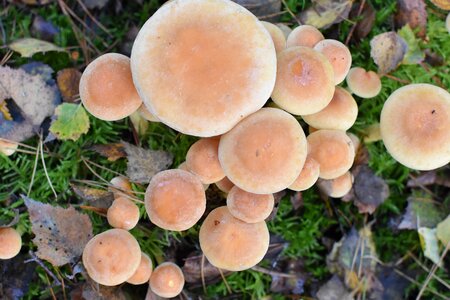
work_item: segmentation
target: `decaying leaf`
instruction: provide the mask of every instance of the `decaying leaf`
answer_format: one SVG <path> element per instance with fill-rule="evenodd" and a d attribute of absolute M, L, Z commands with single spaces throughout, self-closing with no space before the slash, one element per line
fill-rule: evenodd
<path fill-rule="evenodd" d="M 410 282 L 406 279 L 397 273 L 395 269 L 391 267 L 385 267 L 379 265 L 377 269 L 377 277 L 381 284 L 383 288 L 379 290 L 372 292 L 369 299 L 376 300 L 405 300 L 405 291 L 410 284 Z M 404 270 L 403 273 L 409 273 L 408 270 Z M 389 265 L 396 265 L 393 263 Z"/>
<path fill-rule="evenodd" d="M 87 300 L 125 300 L 127 299 L 123 291 L 119 285 L 119 287 L 115 286 L 112 287 L 100 285 L 90 280 L 90 281 L 86 282 L 82 287 L 82 298 L 80 299 Z"/>
<path fill-rule="evenodd" d="M 201 274 L 202 270 L 202 254 L 195 253 L 190 255 L 186 258 L 184 266 L 182 267 L 183 273 L 185 277 L 186 282 L 195 287 L 202 286 L 202 278 Z M 206 284 L 211 284 L 216 283 L 222 280 L 219 269 L 210 264 L 210 263 L 205 256 L 204 260 L 203 267 L 204 280 Z M 223 270 L 223 274 L 226 275 L 230 274 L 233 272 Z"/>
<path fill-rule="evenodd" d="M 32 35 L 38 38 L 42 39 L 46 41 L 53 41 L 54 37 L 60 32 L 58 28 L 54 26 L 54 24 L 50 21 L 45 20 L 45 19 L 38 15 L 33 18 L 33 22 L 31 28 Z"/>
<path fill-rule="evenodd" d="M 18 209 L 13 209 L 14 213 L 14 217 L 8 221 L 6 222 L 0 220 L 0 228 L 6 228 L 11 227 L 17 224 L 18 223 L 20 218 L 19 211 Z"/>
<path fill-rule="evenodd" d="M 137 112 L 135 112 L 129 116 L 135 130 L 138 135 L 143 135 L 146 131 L 148 129 L 149 123 L 146 119 L 142 117 L 140 113 L 136 111 Z"/>
<path fill-rule="evenodd" d="M 375 123 L 365 128 L 364 133 L 364 140 L 363 138 L 364 143 L 370 143 L 378 141 L 382 139 L 380 129 L 380 125 L 379 123 Z"/>
<path fill-rule="evenodd" d="M 407 199 L 408 205 L 400 223 L 397 229 L 413 229 L 415 230 L 421 227 L 435 228 L 438 223 L 445 217 L 445 213 L 435 205 L 434 201 L 430 199 L 411 196 Z"/>
<path fill-rule="evenodd" d="M 272 22 L 277 22 L 281 14 L 280 15 L 281 7 L 281 0 L 232 0 L 235 2 L 246 8 L 252 12 L 256 16 L 261 20 Z"/>
<path fill-rule="evenodd" d="M 371 4 L 367 1 L 366 1 L 362 11 L 358 18 L 356 18 L 360 7 L 361 3 L 357 3 L 352 6 L 352 10 L 350 11 L 349 18 L 357 23 L 354 31 L 352 39 L 358 41 L 364 38 L 369 34 L 373 27 L 375 22 L 375 11 Z"/>
<path fill-rule="evenodd" d="M 110 161 L 115 161 L 120 158 L 126 157 L 128 155 L 126 154 L 124 145 L 121 143 L 115 143 L 111 144 L 98 144 L 92 146 L 88 149 L 94 151 L 105 157 Z"/>
<path fill-rule="evenodd" d="M 402 64 L 418 64 L 422 62 L 425 58 L 425 54 L 422 51 L 419 46 L 419 42 L 416 38 L 415 34 L 414 33 L 408 24 L 407 24 L 398 31 L 398 34 L 404 39 L 407 44 L 407 51 L 403 59 Z"/>
<path fill-rule="evenodd" d="M 22 57 L 32 57 L 34 54 L 43 52 L 56 51 L 61 52 L 66 50 L 53 44 L 49 42 L 33 38 L 23 38 L 15 41 L 9 44 L 9 48 L 14 51 L 20 53 Z"/>
<path fill-rule="evenodd" d="M 420 243 L 426 257 L 432 260 L 435 264 L 442 265 L 442 263 L 439 264 L 440 257 L 438 241 L 436 235 L 436 229 L 432 229 L 425 227 L 421 227 L 417 229 L 419 234 L 420 239 Z"/>
<path fill-rule="evenodd" d="M 63 99 L 66 102 L 73 103 L 79 95 L 79 83 L 82 75 L 80 71 L 74 68 L 65 68 L 67 69 L 60 70 L 57 74 L 57 83 Z"/>
<path fill-rule="evenodd" d="M 25 196 L 22 196 L 28 209 L 31 222 L 32 222 L 32 230 L 35 235 L 33 242 L 38 247 L 37 256 L 42 259 L 50 262 L 55 266 L 61 266 L 70 263 L 76 262 L 80 257 L 86 244 L 93 237 L 92 229 L 92 225 L 89 217 L 76 211 L 73 207 L 66 208 L 56 207 L 36 201 Z"/>
<path fill-rule="evenodd" d="M 351 291 L 347 290 L 347 289 L 341 279 L 337 275 L 333 275 L 332 278 L 323 285 L 320 288 L 316 295 L 318 300 L 350 300 L 354 299 L 352 295 Z"/>
<path fill-rule="evenodd" d="M 23 299 L 27 294 L 29 289 L 30 283 L 35 281 L 37 277 L 37 271 L 36 273 L 37 264 L 33 262 L 23 263 L 30 257 L 24 254 L 19 254 L 12 259 L 4 260 L 0 260 L 0 299 L 11 300 L 16 300 Z"/>
<path fill-rule="evenodd" d="M 418 28 L 418 35 L 423 38 L 426 34 L 427 18 L 426 6 L 423 0 L 397 0 L 397 10 L 395 16 L 395 22 L 398 29 L 408 24 L 410 28 L 414 29 Z"/>
<path fill-rule="evenodd" d="M 446 219 L 439 223 L 436 228 L 436 235 L 439 241 L 445 246 L 450 242 L 450 214 Z"/>
<path fill-rule="evenodd" d="M 373 38 L 370 43 L 371 49 L 371 56 L 374 60 L 378 67 L 378 71 L 380 74 L 384 74 L 388 73 L 396 68 L 402 61 L 404 57 L 407 50 L 407 45 L 403 38 L 399 36 L 396 32 L 390 31 L 392 32 L 386 32 L 378 35 Z"/>
<path fill-rule="evenodd" d="M 149 183 L 152 177 L 157 173 L 168 168 L 172 163 L 173 159 L 173 155 L 167 151 L 150 150 L 135 146 L 125 142 L 121 142 L 123 143 L 128 160 L 127 167 L 127 177 L 129 177 L 130 181 L 140 183 Z"/>
<path fill-rule="evenodd" d="M 70 185 L 77 196 L 90 205 L 99 208 L 105 208 L 105 209 L 109 208 L 114 200 L 114 196 L 112 192 L 104 190 L 78 185 L 71 183 Z"/>
<path fill-rule="evenodd" d="M 90 126 L 89 122 L 89 118 L 85 110 L 80 103 L 80 105 L 69 103 L 64 103 L 55 108 L 55 115 L 56 119 L 52 121 L 50 128 L 50 132 L 56 136 L 60 140 L 71 140 L 76 141 L 83 134 L 87 133 Z"/>
<path fill-rule="evenodd" d="M 354 179 L 354 183 L 353 188 L 355 196 L 354 203 L 358 208 L 360 213 L 365 213 L 367 212 L 371 214 L 375 211 L 377 207 L 385 201 L 389 195 L 389 187 L 386 183 L 382 178 L 377 176 L 367 165 L 358 165 L 353 171 Z"/>
<path fill-rule="evenodd" d="M 331 25 L 339 23 L 348 18 L 349 13 L 351 9 L 353 1 L 351 0 L 313 0 L 313 6 L 303 11 L 298 15 L 302 23 L 325 29 L 331 26 Z"/>

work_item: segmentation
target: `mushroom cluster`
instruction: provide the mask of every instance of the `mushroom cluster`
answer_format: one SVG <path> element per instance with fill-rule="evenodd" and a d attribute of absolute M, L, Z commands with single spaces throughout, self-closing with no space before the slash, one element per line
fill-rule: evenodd
<path fill-rule="evenodd" d="M 352 57 L 347 47 L 339 41 L 325 38 L 319 30 L 309 25 L 301 25 L 290 32 L 289 28 L 260 21 L 246 9 L 229 0 L 172 0 L 163 5 L 142 27 L 133 45 L 131 59 L 118 54 L 106 54 L 96 59 L 86 68 L 80 83 L 81 99 L 89 112 L 104 120 L 117 120 L 137 111 L 147 120 L 160 122 L 182 133 L 200 137 L 187 152 L 186 161 L 177 168 L 160 172 L 152 178 L 145 193 L 145 209 L 152 223 L 165 230 L 184 231 L 194 226 L 204 217 L 206 206 L 205 190 L 213 183 L 226 195 L 226 204 L 211 211 L 202 222 L 199 234 L 200 247 L 211 264 L 224 270 L 239 271 L 253 267 L 262 260 L 269 247 L 269 232 L 265 221 L 274 207 L 274 194 L 285 189 L 304 191 L 315 184 L 329 197 L 341 197 L 350 191 L 353 183 L 351 168 L 360 142 L 357 136 L 347 132 L 357 120 L 358 106 L 351 93 L 363 98 L 375 97 L 381 91 L 381 81 L 376 73 L 357 67 L 351 69 Z M 133 284 L 148 282 L 152 291 L 162 297 L 174 297 L 180 293 L 185 282 L 181 269 L 172 263 L 162 263 L 152 272 L 151 260 L 141 252 L 135 239 L 127 232 L 139 221 L 139 209 L 129 198 L 131 191 L 129 183 L 117 177 L 112 181 L 115 199 L 107 214 L 110 225 L 116 228 L 100 234 L 92 239 L 86 247 L 83 259 L 90 276 L 99 283 L 113 285 L 127 281 Z M 409 98 L 400 89 L 388 99 L 381 117 L 381 133 L 389 152 L 401 162 L 411 167 L 433 168 L 449 162 L 449 93 L 421 84 L 414 90 L 421 93 Z M 445 145 L 431 149 L 418 141 L 426 137 L 435 145 Z M 300 118 L 310 127 L 309 136 L 302 130 Z M 436 94 L 424 102 L 418 101 L 428 92 Z M 412 102 L 421 108 L 420 112 L 411 111 Z M 418 131 L 420 135 L 409 139 L 404 136 Z M 338 86 L 346 79 L 348 90 Z M 406 141 L 400 145 L 394 141 L 400 138 Z M 101 259 L 98 253 L 106 254 L 108 259 Z M 421 156 L 413 152 L 419 146 Z M 419 163 L 411 160 L 416 155 Z M 394 119 L 404 120 L 400 125 Z"/>

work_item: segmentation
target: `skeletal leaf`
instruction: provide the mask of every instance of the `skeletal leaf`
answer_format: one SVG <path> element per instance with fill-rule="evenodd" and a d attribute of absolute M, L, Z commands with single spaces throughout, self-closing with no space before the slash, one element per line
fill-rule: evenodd
<path fill-rule="evenodd" d="M 72 140 L 76 141 L 81 135 L 87 133 L 90 126 L 89 122 L 89 118 L 86 112 L 82 106 L 77 104 L 69 103 L 64 103 L 55 108 L 55 113 L 56 119 L 52 123 L 50 127 L 50 132 L 54 134 L 58 139 L 63 140 Z"/>
<path fill-rule="evenodd" d="M 22 57 L 32 57 L 34 54 L 43 52 L 56 51 L 61 52 L 66 50 L 53 44 L 49 42 L 33 38 L 23 38 L 15 41 L 8 45 L 11 50 L 12 50 L 20 53 Z"/>

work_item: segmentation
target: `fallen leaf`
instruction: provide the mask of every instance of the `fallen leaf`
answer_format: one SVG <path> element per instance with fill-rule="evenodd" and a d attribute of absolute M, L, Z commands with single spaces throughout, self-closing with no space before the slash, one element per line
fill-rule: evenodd
<path fill-rule="evenodd" d="M 423 0 L 398 0 L 396 13 L 394 18 L 397 29 L 409 24 L 410 28 L 414 29 L 419 28 L 418 35 L 423 38 L 426 36 L 427 16 L 426 6 Z"/>
<path fill-rule="evenodd" d="M 56 119 L 53 120 L 49 130 L 53 134 L 60 140 L 71 140 L 76 141 L 83 134 L 87 133 L 90 126 L 89 122 L 89 118 L 85 110 L 81 104 L 64 103 L 55 108 L 55 115 Z"/>
<path fill-rule="evenodd" d="M 83 0 L 83 2 L 88 9 L 94 9 L 96 8 L 101 9 L 110 1 L 108 0 Z"/>
<path fill-rule="evenodd" d="M 277 263 L 277 267 L 271 276 L 272 278 L 270 289 L 271 292 L 276 293 L 295 295 L 303 294 L 304 290 L 304 285 L 308 277 L 304 269 L 304 265 L 302 261 L 293 259 L 286 259 L 288 260 L 281 261 Z"/>
<path fill-rule="evenodd" d="M 149 123 L 146 119 L 142 117 L 140 113 L 137 111 L 135 112 L 129 116 L 134 128 L 136 132 L 139 136 L 143 135 L 146 131 L 148 129 Z"/>
<path fill-rule="evenodd" d="M 443 66 L 445 63 L 445 61 L 443 57 L 439 54 L 435 52 L 434 52 L 430 49 L 425 49 L 425 63 L 429 64 L 430 66 L 435 67 Z"/>
<path fill-rule="evenodd" d="M 65 51 L 65 49 L 57 46 L 49 42 L 33 38 L 23 38 L 13 41 L 8 47 L 12 50 L 20 53 L 22 57 L 32 57 L 34 54 L 43 52 L 56 51 L 61 52 Z"/>
<path fill-rule="evenodd" d="M 281 15 L 281 0 L 232 0 L 235 2 L 246 8 L 250 11 L 257 17 L 261 20 L 271 22 L 277 22 Z"/>
<path fill-rule="evenodd" d="M 263 259 L 267 260 L 271 262 L 271 265 L 276 265 L 283 252 L 289 245 L 289 243 L 280 236 L 274 234 L 270 234 L 270 241 L 268 250 L 265 255 Z"/>
<path fill-rule="evenodd" d="M 407 51 L 403 59 L 402 64 L 417 64 L 421 63 L 424 59 L 426 55 L 422 51 L 419 46 L 419 42 L 416 38 L 415 34 L 414 33 L 408 24 L 401 28 L 398 32 L 398 34 L 406 41 L 408 48 L 407 46 Z"/>
<path fill-rule="evenodd" d="M 367 165 L 358 165 L 352 172 L 354 176 L 354 183 L 353 188 L 355 196 L 354 203 L 358 208 L 360 213 L 365 213 L 367 212 L 371 214 L 375 211 L 377 207 L 385 201 L 389 195 L 389 187 L 386 183 L 382 178 L 377 176 Z"/>
<path fill-rule="evenodd" d="M 404 57 L 407 50 L 407 45 L 403 38 L 399 36 L 396 32 L 390 31 L 392 32 L 387 32 L 377 35 L 370 41 L 371 51 L 371 56 L 378 67 L 378 72 L 381 74 L 385 74 L 397 68 L 397 67 L 402 61 Z"/>
<path fill-rule="evenodd" d="M 374 142 L 379 141 L 382 139 L 380 129 L 380 125 L 379 123 L 375 123 L 371 125 L 370 125 L 364 129 L 364 140 L 363 138 L 364 143 L 370 143 Z"/>
<path fill-rule="evenodd" d="M 359 17 L 357 19 L 357 14 L 359 10 L 361 3 L 357 3 L 353 5 L 352 9 L 349 14 L 349 18 L 357 22 L 353 35 L 352 40 L 358 41 L 366 37 L 371 31 L 374 25 L 375 21 L 375 11 L 371 4 L 366 1 L 362 11 Z"/>
<path fill-rule="evenodd" d="M 4 222 L 0 221 L 0 228 L 6 228 L 11 227 L 15 225 L 19 222 L 20 218 L 19 211 L 18 209 L 14 209 L 13 208 L 14 216 L 10 221 L 6 222 Z"/>
<path fill-rule="evenodd" d="M 193 253 L 186 258 L 182 269 L 186 282 L 190 284 L 193 287 L 197 287 L 202 286 L 202 275 L 201 277 L 202 269 L 202 254 L 197 253 Z M 222 280 L 219 269 L 212 265 L 205 256 L 203 267 L 203 277 L 206 284 L 211 284 L 216 283 Z M 226 275 L 230 274 L 233 272 L 223 270 L 223 274 Z"/>
<path fill-rule="evenodd" d="M 88 148 L 88 149 L 96 152 L 105 157 L 110 161 L 115 161 L 120 158 L 126 157 L 128 155 L 126 154 L 124 145 L 121 143 L 116 143 L 112 144 L 100 144 L 94 145 Z"/>
<path fill-rule="evenodd" d="M 303 24 L 311 25 L 315 27 L 325 29 L 331 26 L 331 25 L 339 23 L 348 18 L 349 13 L 351 9 L 353 1 L 351 0 L 313 0 L 313 5 L 307 9 L 303 11 L 298 15 L 300 19 Z"/>
<path fill-rule="evenodd" d="M 70 183 L 71 186 L 76 195 L 82 199 L 85 202 L 92 206 L 99 208 L 105 208 L 105 209 L 109 208 L 114 200 L 114 196 L 112 192 L 94 188 L 77 185 L 73 183 Z"/>
<path fill-rule="evenodd" d="M 401 222 L 398 226 L 398 229 L 411 229 L 415 230 L 421 227 L 434 228 L 445 216 L 444 212 L 436 206 L 433 200 L 425 198 L 411 196 L 407 198 L 408 205 L 404 214 Z"/>
<path fill-rule="evenodd" d="M 157 173 L 168 168 L 172 164 L 173 160 L 173 155 L 170 153 L 165 151 L 144 149 L 140 147 L 135 146 L 125 142 L 123 142 L 124 147 L 127 154 L 128 161 L 127 166 L 127 176 L 132 182 L 141 183 L 149 183 L 152 177 Z"/>
<path fill-rule="evenodd" d="M 45 20 L 45 19 L 38 15 L 33 18 L 33 22 L 31 28 L 31 30 L 32 34 L 38 38 L 42 39 L 49 42 L 54 40 L 55 36 L 59 34 L 59 29 L 50 21 Z"/>
<path fill-rule="evenodd" d="M 115 286 L 104 286 L 96 283 L 91 280 L 87 281 L 82 287 L 82 298 L 80 299 L 87 300 L 126 300 L 127 298 L 124 293 L 120 286 L 119 287 Z"/>
<path fill-rule="evenodd" d="M 66 208 L 56 207 L 36 201 L 25 196 L 22 196 L 28 209 L 30 218 L 32 225 L 32 230 L 35 235 L 33 242 L 38 247 L 37 256 L 42 259 L 48 261 L 55 266 L 61 266 L 70 263 L 75 263 L 80 257 L 86 244 L 93 237 L 92 229 L 92 225 L 89 217 L 76 211 L 73 207 Z"/>
<path fill-rule="evenodd" d="M 60 70 L 57 74 L 57 83 L 63 99 L 66 102 L 73 103 L 79 95 L 79 83 L 82 75 L 80 71 L 74 68 L 67 68 Z"/>
<path fill-rule="evenodd" d="M 419 235 L 420 239 L 420 243 L 426 257 L 430 259 L 436 264 L 440 265 L 441 267 L 442 263 L 439 264 L 440 257 L 439 250 L 438 241 L 436 235 L 436 229 L 432 229 L 425 227 L 419 227 L 418 230 Z"/>
<path fill-rule="evenodd" d="M 316 296 L 318 300 L 350 300 L 354 299 L 352 295 L 351 291 L 347 290 L 347 289 L 341 279 L 337 275 L 333 275 L 332 278 L 319 288 Z"/>
<path fill-rule="evenodd" d="M 450 242 L 450 214 L 446 219 L 439 223 L 436 228 L 436 235 L 439 241 L 445 246 Z"/>
<path fill-rule="evenodd" d="M 16 256 L 7 260 L 0 260 L 0 299 L 11 300 L 16 300 L 23 299 L 28 293 L 30 284 L 37 279 L 37 271 L 36 273 L 37 264 L 33 262 L 24 263 L 25 260 L 30 257 L 22 253 Z"/>

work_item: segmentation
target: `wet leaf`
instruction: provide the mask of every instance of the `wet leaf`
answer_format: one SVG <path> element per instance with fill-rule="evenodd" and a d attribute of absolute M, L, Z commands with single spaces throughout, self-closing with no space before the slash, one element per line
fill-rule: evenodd
<path fill-rule="evenodd" d="M 398 32 L 398 33 L 406 42 L 408 47 L 405 55 L 402 62 L 404 64 L 418 64 L 422 62 L 424 60 L 425 56 L 424 52 L 420 49 L 418 40 L 416 38 L 414 33 L 408 24 L 401 28 Z"/>
<path fill-rule="evenodd" d="M 436 235 L 439 241 L 445 246 L 450 242 L 450 214 L 446 219 L 439 223 L 436 228 Z"/>
<path fill-rule="evenodd" d="M 325 29 L 329 27 L 334 24 L 340 23 L 345 19 L 347 19 L 352 6 L 352 0 L 314 0 L 313 5 L 299 14 L 299 17 L 302 23 Z"/>
<path fill-rule="evenodd" d="M 373 38 L 370 43 L 371 49 L 371 56 L 374 60 L 378 67 L 378 72 L 381 74 L 385 74 L 397 68 L 397 67 L 402 61 L 404 57 L 407 50 L 407 45 L 403 38 L 399 36 L 396 32 L 390 31 L 392 32 L 386 32 L 378 35 Z"/>
<path fill-rule="evenodd" d="M 38 53 L 54 51 L 62 52 L 66 50 L 49 42 L 33 38 L 23 38 L 15 41 L 9 44 L 9 48 L 14 51 L 20 53 L 22 57 L 31 57 L 35 54 Z"/>
<path fill-rule="evenodd" d="M 82 199 L 86 203 L 92 206 L 99 208 L 105 208 L 105 209 L 109 208 L 114 200 L 114 196 L 112 192 L 94 188 L 82 186 L 83 185 L 77 185 L 71 182 L 71 186 L 76 195 Z"/>
<path fill-rule="evenodd" d="M 398 229 L 412 229 L 416 230 L 420 227 L 434 228 L 445 216 L 444 212 L 439 208 L 435 205 L 434 201 L 430 199 L 411 196 L 407 199 L 408 205 L 404 214 L 401 222 L 398 226 Z"/>
<path fill-rule="evenodd" d="M 33 242 L 38 247 L 37 256 L 42 259 L 48 261 L 55 266 L 61 266 L 70 263 L 76 262 L 80 257 L 86 244 L 92 237 L 92 225 L 89 217 L 76 211 L 73 207 L 66 208 L 56 207 L 36 201 L 25 196 L 22 196 L 28 209 L 30 218 L 32 225 L 32 230 L 35 235 Z"/>
<path fill-rule="evenodd" d="M 0 220 L 0 228 L 6 228 L 11 227 L 17 224 L 18 223 L 20 218 L 19 211 L 18 209 L 13 209 L 14 215 L 14 217 L 7 222 L 4 222 Z"/>
<path fill-rule="evenodd" d="M 25 263 L 23 262 L 29 258 L 26 254 L 19 254 L 12 259 L 4 260 L 0 260 L 0 299 L 11 300 L 16 300 L 23 299 L 28 292 L 30 283 L 35 281 L 37 278 L 37 274 L 36 269 L 38 265 L 33 262 Z"/>
<path fill-rule="evenodd" d="M 129 116 L 134 128 L 139 136 L 143 135 L 146 131 L 148 129 L 149 123 L 146 119 L 142 117 L 140 113 L 136 111 L 137 112 L 135 112 Z"/>
<path fill-rule="evenodd" d="M 110 161 L 115 161 L 120 158 L 126 157 L 128 155 L 126 154 L 124 145 L 121 143 L 116 143 L 112 144 L 100 144 L 92 146 L 88 149 L 96 152 L 105 157 Z"/>
<path fill-rule="evenodd" d="M 363 9 L 359 17 L 357 19 L 356 17 L 360 7 L 361 3 L 357 3 L 353 5 L 351 12 L 350 10 L 349 18 L 357 22 L 353 35 L 353 40 L 359 41 L 367 36 L 371 31 L 374 25 L 375 21 L 375 11 L 371 4 L 366 1 Z"/>
<path fill-rule="evenodd" d="M 150 150 L 135 146 L 125 142 L 123 142 L 124 147 L 127 154 L 128 161 L 127 166 L 127 177 L 129 177 L 130 181 L 140 183 L 149 183 L 152 177 L 157 173 L 168 168 L 172 163 L 173 159 L 173 155 L 169 152 L 157 150 Z"/>
<path fill-rule="evenodd" d="M 441 264 L 443 263 L 439 264 L 440 257 L 438 242 L 436 235 L 436 229 L 432 229 L 424 227 L 419 227 L 418 230 L 419 235 L 420 239 L 420 243 L 425 256 L 430 259 L 436 264 L 443 265 Z"/>
<path fill-rule="evenodd" d="M 56 136 L 60 140 L 71 140 L 76 141 L 83 134 L 87 133 L 90 126 L 89 122 L 89 118 L 83 106 L 71 103 L 64 103 L 55 108 L 55 115 L 56 119 L 52 123 L 50 127 L 50 132 Z"/>
<path fill-rule="evenodd" d="M 246 8 L 252 12 L 256 16 L 261 20 L 272 22 L 278 21 L 281 15 L 280 13 L 281 9 L 281 0 L 232 0 L 235 2 Z"/>
<path fill-rule="evenodd" d="M 38 15 L 34 17 L 31 29 L 32 34 L 38 38 L 42 39 L 46 41 L 53 41 L 53 40 L 57 34 L 58 35 L 60 31 L 59 30 L 51 21 L 48 21 L 41 17 L 41 16 Z"/>
<path fill-rule="evenodd" d="M 389 195 L 389 187 L 383 179 L 374 174 L 374 172 L 366 165 L 360 165 L 355 168 L 352 172 L 354 176 L 354 184 L 353 186 L 355 197 L 354 201 L 356 206 L 358 207 L 360 213 L 365 213 L 367 212 L 371 214 L 375 211 L 377 207 L 385 201 Z"/>
<path fill-rule="evenodd" d="M 426 34 L 427 18 L 426 6 L 423 0 L 397 0 L 397 8 L 395 16 L 395 23 L 398 29 L 407 25 L 413 29 L 418 29 L 418 35 L 423 38 L 424 38 Z"/>
<path fill-rule="evenodd" d="M 81 72 L 74 68 L 65 68 L 67 69 L 60 70 L 57 74 L 57 83 L 63 99 L 66 102 L 73 103 L 79 95 L 79 84 L 81 77 Z"/>
<path fill-rule="evenodd" d="M 347 290 L 347 289 L 341 279 L 337 275 L 333 275 L 332 278 L 323 285 L 320 288 L 316 295 L 318 300 L 350 300 L 354 299 L 352 295 L 351 291 Z"/>

